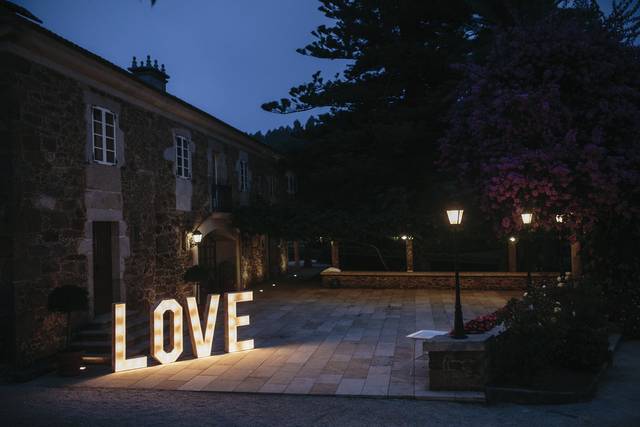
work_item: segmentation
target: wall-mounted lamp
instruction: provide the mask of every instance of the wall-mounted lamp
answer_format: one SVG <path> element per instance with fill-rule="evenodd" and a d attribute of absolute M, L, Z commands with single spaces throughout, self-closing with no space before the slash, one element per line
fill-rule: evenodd
<path fill-rule="evenodd" d="M 556 215 L 555 218 L 556 222 L 559 223 L 563 223 L 564 220 L 563 215 Z"/>
<path fill-rule="evenodd" d="M 446 211 L 449 222 L 452 225 L 459 225 L 461 224 L 464 210 L 462 209 L 452 209 Z"/>
<path fill-rule="evenodd" d="M 199 230 L 195 230 L 192 234 L 191 237 L 192 243 L 196 245 L 198 245 L 202 240 L 203 236 L 202 234 Z"/>

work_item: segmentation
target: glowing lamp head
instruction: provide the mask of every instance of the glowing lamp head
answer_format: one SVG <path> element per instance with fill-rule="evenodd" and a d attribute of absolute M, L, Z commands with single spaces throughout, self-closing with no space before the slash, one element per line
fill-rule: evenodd
<path fill-rule="evenodd" d="M 449 222 L 452 225 L 460 225 L 462 221 L 464 209 L 454 209 L 452 210 L 448 210 L 446 211 Z"/>
<path fill-rule="evenodd" d="M 532 223 L 533 215 L 532 213 L 526 212 L 521 214 L 522 221 L 524 225 L 529 225 Z"/>
<path fill-rule="evenodd" d="M 510 238 L 509 236 L 509 240 L 511 243 L 515 243 L 517 241 L 516 237 L 512 236 Z"/>
<path fill-rule="evenodd" d="M 555 218 L 556 222 L 559 223 L 563 223 L 563 219 L 564 220 L 562 215 L 556 215 Z"/>
<path fill-rule="evenodd" d="M 198 230 L 197 230 L 192 233 L 192 242 L 197 245 L 198 244 L 202 241 L 203 236 L 201 232 Z"/>

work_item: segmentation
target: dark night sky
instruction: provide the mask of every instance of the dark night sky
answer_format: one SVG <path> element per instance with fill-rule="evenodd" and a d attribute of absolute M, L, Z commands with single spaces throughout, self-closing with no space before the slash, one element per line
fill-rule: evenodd
<path fill-rule="evenodd" d="M 159 0 L 153 8 L 147 0 L 13 0 L 43 20 L 46 28 L 124 68 L 129 67 L 132 56 L 144 57 L 148 54 L 165 64 L 171 78 L 168 85 L 169 92 L 231 124 L 244 131 L 251 132 L 268 129 L 292 123 L 296 118 L 304 122 L 311 113 L 302 113 L 284 116 L 260 110 L 261 103 L 285 97 L 291 86 L 307 82 L 314 71 L 321 70 L 328 77 L 343 69 L 346 62 L 321 60 L 296 54 L 295 50 L 313 40 L 310 32 L 319 25 L 328 21 L 318 10 L 319 1 L 312 0 Z M 611 0 L 601 0 L 601 4 L 610 4 Z"/>

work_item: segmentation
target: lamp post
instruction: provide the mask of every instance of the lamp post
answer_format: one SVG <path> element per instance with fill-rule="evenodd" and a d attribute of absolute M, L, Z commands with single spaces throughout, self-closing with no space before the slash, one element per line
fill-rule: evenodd
<path fill-rule="evenodd" d="M 406 264 L 406 272 L 414 272 L 413 265 L 413 237 L 410 235 L 403 235 L 399 238 L 405 242 Z"/>
<path fill-rule="evenodd" d="M 460 209 L 452 209 L 446 211 L 449 222 L 453 227 L 454 258 L 455 280 L 455 305 L 454 330 L 450 337 L 457 339 L 463 339 L 467 337 L 464 331 L 464 327 L 460 293 L 460 285 L 458 259 L 457 232 L 461 224 L 464 210 Z"/>
<path fill-rule="evenodd" d="M 530 248 L 531 246 L 529 241 L 531 236 L 527 235 L 526 244 L 525 254 L 527 259 L 526 261 L 527 269 L 527 290 L 531 289 L 532 285 L 531 268 L 531 263 Z M 526 211 L 521 214 L 522 221 L 524 226 L 527 231 L 530 231 L 530 227 L 533 219 L 533 214 Z"/>

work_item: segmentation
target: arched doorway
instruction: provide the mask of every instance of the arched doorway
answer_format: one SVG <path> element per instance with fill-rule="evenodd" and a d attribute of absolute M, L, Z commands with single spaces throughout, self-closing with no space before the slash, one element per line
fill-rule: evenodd
<path fill-rule="evenodd" d="M 211 293 L 219 293 L 233 291 L 238 288 L 237 279 L 237 258 L 236 241 L 214 230 L 206 235 L 204 237 L 198 248 L 198 264 L 208 270 L 208 278 L 205 282 L 201 284 L 201 295 L 205 295 Z"/>

